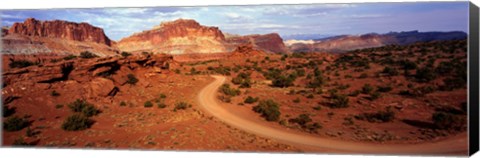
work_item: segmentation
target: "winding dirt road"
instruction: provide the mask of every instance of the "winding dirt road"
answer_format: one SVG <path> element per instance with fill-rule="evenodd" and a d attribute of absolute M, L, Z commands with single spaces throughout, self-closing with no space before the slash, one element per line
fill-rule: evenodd
<path fill-rule="evenodd" d="M 226 80 L 226 77 L 222 76 L 212 76 L 216 80 L 204 88 L 203 88 L 198 95 L 198 100 L 200 105 L 205 111 L 218 118 L 227 124 L 242 130 L 261 136 L 273 139 L 286 144 L 303 147 L 320 151 L 334 152 L 351 153 L 387 154 L 401 154 L 410 155 L 414 154 L 431 155 L 466 155 L 468 151 L 467 144 L 467 136 L 466 132 L 443 141 L 418 144 L 393 144 L 391 145 L 360 142 L 351 142 L 311 136 L 306 134 L 304 135 L 263 125 L 244 118 L 224 108 L 225 106 L 220 105 L 216 98 L 218 89 Z"/>

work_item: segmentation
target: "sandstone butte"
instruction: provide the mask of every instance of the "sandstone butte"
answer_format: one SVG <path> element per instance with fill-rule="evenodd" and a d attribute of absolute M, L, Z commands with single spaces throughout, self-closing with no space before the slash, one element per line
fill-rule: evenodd
<path fill-rule="evenodd" d="M 42 21 L 32 18 L 28 18 L 22 23 L 14 23 L 6 32 L 6 28 L 2 28 L 2 41 L 3 45 L 2 52 L 4 54 L 30 54 L 43 53 L 66 54 L 78 54 L 84 51 L 90 51 L 95 53 L 98 55 L 103 56 L 116 54 L 117 50 L 112 47 L 113 42 L 106 36 L 102 28 L 96 27 L 86 23 L 77 23 L 58 20 L 50 21 Z"/>
<path fill-rule="evenodd" d="M 186 19 L 179 19 L 171 22 L 164 22 L 150 30 L 149 30 L 134 34 L 119 41 L 117 45 L 120 50 L 130 52 L 149 52 L 171 54 L 194 54 L 199 53 L 203 54 L 208 53 L 219 53 L 232 52 L 239 46 L 247 44 L 251 44 L 256 48 L 263 51 L 271 53 L 286 53 L 288 51 L 284 44 L 282 38 L 276 33 L 274 33 L 263 35 L 231 36 L 226 37 L 218 27 L 210 27 L 201 25 L 194 20 Z"/>

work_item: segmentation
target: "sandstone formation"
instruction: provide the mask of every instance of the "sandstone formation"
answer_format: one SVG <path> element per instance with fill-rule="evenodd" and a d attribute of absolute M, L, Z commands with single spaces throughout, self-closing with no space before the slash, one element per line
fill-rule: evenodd
<path fill-rule="evenodd" d="M 181 19 L 169 22 L 164 22 L 150 30 L 144 31 L 125 38 L 119 41 L 117 45 L 120 50 L 130 52 L 147 52 L 171 54 L 182 54 L 205 53 L 218 53 L 227 52 L 227 48 L 225 46 L 225 38 L 221 31 L 216 27 L 209 27 L 200 25 L 199 23 L 193 20 Z"/>
<path fill-rule="evenodd" d="M 58 20 L 50 21 L 40 21 L 32 18 L 28 18 L 22 23 L 15 23 L 8 29 L 8 33 L 5 34 L 2 39 L 3 46 L 2 53 L 7 54 L 31 54 L 46 53 L 69 54 L 78 54 L 84 51 L 89 51 L 101 56 L 112 55 L 118 51 L 112 47 L 112 41 L 107 37 L 102 29 L 86 23 L 76 23 Z"/>
<path fill-rule="evenodd" d="M 254 48 L 264 51 L 268 53 L 286 53 L 289 51 L 288 50 L 284 44 L 282 38 L 276 33 L 271 33 L 269 34 L 261 35 L 255 34 L 257 35 L 236 36 L 230 36 L 227 38 L 227 42 L 232 46 L 234 47 L 247 44 L 251 44 Z"/>

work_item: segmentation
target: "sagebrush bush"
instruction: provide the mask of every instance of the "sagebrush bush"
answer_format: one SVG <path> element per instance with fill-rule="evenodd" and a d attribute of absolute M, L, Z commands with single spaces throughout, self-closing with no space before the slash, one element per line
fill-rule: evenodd
<path fill-rule="evenodd" d="M 220 87 L 220 91 L 224 94 L 228 96 L 236 96 L 241 94 L 240 90 L 238 89 L 231 88 L 229 84 L 224 84 Z"/>
<path fill-rule="evenodd" d="M 3 126 L 4 130 L 9 131 L 17 131 L 21 130 L 29 125 L 29 121 L 23 118 L 21 118 L 17 116 L 13 116 L 9 118 L 8 118 L 3 122 Z"/>
<path fill-rule="evenodd" d="M 257 102 L 259 98 L 257 97 L 254 98 L 250 96 L 248 96 L 244 101 L 244 103 L 251 104 Z"/>
<path fill-rule="evenodd" d="M 369 122 L 389 122 L 395 119 L 395 114 L 391 108 L 392 107 L 387 107 L 386 110 L 382 111 L 378 111 L 373 113 L 363 113 L 355 116 L 356 119 L 362 120 L 366 120 Z"/>
<path fill-rule="evenodd" d="M 148 108 L 153 106 L 153 103 L 151 101 L 147 101 L 144 103 L 144 107 Z"/>
<path fill-rule="evenodd" d="M 177 104 L 176 102 L 174 109 L 173 110 L 175 111 L 180 110 L 184 110 L 190 107 L 191 107 L 191 105 L 185 102 L 178 102 Z"/>
<path fill-rule="evenodd" d="M 79 112 L 84 114 L 84 115 L 89 117 L 94 116 L 100 113 L 100 110 L 96 108 L 93 104 L 90 103 L 85 100 L 82 100 L 78 99 L 73 102 L 67 105 L 73 112 Z"/>
<path fill-rule="evenodd" d="M 261 114 L 261 116 L 265 118 L 268 121 L 278 121 L 280 117 L 281 114 L 279 110 L 279 104 L 274 101 L 270 99 L 266 100 L 262 100 L 258 105 L 253 107 L 253 111 L 254 111 Z"/>
<path fill-rule="evenodd" d="M 131 85 L 135 85 L 139 80 L 135 77 L 136 76 L 132 74 L 128 74 L 127 76 L 128 80 L 127 78 L 127 83 Z"/>
<path fill-rule="evenodd" d="M 61 127 L 63 130 L 70 131 L 78 131 L 87 129 L 91 127 L 91 126 L 95 122 L 82 114 L 75 113 L 65 119 Z"/>
<path fill-rule="evenodd" d="M 330 106 L 332 108 L 345 108 L 349 106 L 349 101 L 348 96 L 340 94 L 335 93 L 331 93 L 330 96 L 331 103 Z"/>
<path fill-rule="evenodd" d="M 85 51 L 80 53 L 80 58 L 90 59 L 91 58 L 95 58 L 99 56 L 93 53 L 88 51 Z"/>

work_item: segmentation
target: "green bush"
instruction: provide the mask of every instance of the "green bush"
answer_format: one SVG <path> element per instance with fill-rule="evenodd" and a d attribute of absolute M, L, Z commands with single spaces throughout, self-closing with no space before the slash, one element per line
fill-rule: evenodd
<path fill-rule="evenodd" d="M 236 96 L 241 94 L 240 90 L 238 89 L 230 88 L 230 85 L 228 84 L 224 84 L 220 87 L 220 91 L 224 94 L 228 96 Z"/>
<path fill-rule="evenodd" d="M 80 53 L 80 58 L 84 58 L 87 59 L 99 57 L 97 55 L 93 53 L 88 51 L 85 51 Z"/>
<path fill-rule="evenodd" d="M 9 62 L 9 67 L 12 68 L 22 68 L 34 65 L 36 65 L 39 63 L 35 63 L 31 61 L 27 60 L 11 60 L 10 64 Z"/>
<path fill-rule="evenodd" d="M 59 93 L 54 90 L 51 92 L 51 96 L 60 96 L 60 93 Z"/>
<path fill-rule="evenodd" d="M 71 60 L 77 58 L 77 56 L 73 55 L 70 55 L 66 56 L 62 59 L 67 60 Z"/>
<path fill-rule="evenodd" d="M 21 130 L 26 127 L 29 126 L 29 121 L 23 118 L 21 118 L 17 116 L 13 116 L 13 117 L 8 118 L 4 121 L 3 126 L 4 130 L 9 131 L 17 131 Z"/>
<path fill-rule="evenodd" d="M 244 103 L 251 104 L 256 102 L 260 99 L 258 97 L 252 98 L 254 97 L 248 96 L 244 101 Z"/>
<path fill-rule="evenodd" d="M 399 74 L 399 73 L 396 69 L 392 67 L 387 66 L 383 69 L 382 73 L 387 74 L 389 76 L 395 76 Z"/>
<path fill-rule="evenodd" d="M 312 119 L 308 116 L 310 115 L 305 114 L 301 114 L 295 118 L 291 119 L 289 119 L 289 122 L 295 123 L 303 127 L 308 123 L 312 121 Z"/>
<path fill-rule="evenodd" d="M 422 82 L 428 82 L 434 80 L 436 77 L 436 75 L 432 68 L 427 67 L 423 67 L 425 68 L 420 68 L 416 70 L 415 79 L 416 77 L 417 81 Z"/>
<path fill-rule="evenodd" d="M 124 57 L 127 57 L 132 55 L 132 54 L 127 52 L 123 52 L 120 54 Z"/>
<path fill-rule="evenodd" d="M 260 101 L 258 105 L 253 107 L 253 111 L 254 111 L 261 114 L 261 116 L 265 118 L 268 121 L 278 121 L 280 117 L 281 114 L 279 110 L 279 104 L 274 101 L 270 99 L 266 100 L 264 100 Z"/>
<path fill-rule="evenodd" d="M 236 76 L 236 77 L 232 79 L 232 83 L 238 85 L 240 85 L 240 88 L 250 88 L 251 86 L 251 82 L 250 75 L 251 74 L 242 72 L 240 73 Z"/>
<path fill-rule="evenodd" d="M 153 103 L 151 101 L 147 101 L 144 103 L 144 107 L 148 108 L 153 106 Z"/>
<path fill-rule="evenodd" d="M 185 102 L 179 102 L 177 103 L 176 103 L 174 108 L 173 111 L 182 110 L 184 110 L 188 108 L 189 107 L 191 107 L 191 105 Z"/>
<path fill-rule="evenodd" d="M 157 107 L 160 108 L 164 108 L 168 106 L 164 103 L 157 103 Z"/>
<path fill-rule="evenodd" d="M 75 113 L 77 114 L 73 114 L 65 119 L 61 127 L 63 130 L 70 131 L 78 131 L 87 129 L 91 127 L 92 124 L 93 126 L 94 121 L 88 118 L 88 117 L 81 114 Z"/>
<path fill-rule="evenodd" d="M 335 108 L 345 108 L 349 106 L 349 100 L 347 96 L 345 95 L 343 95 L 335 93 L 331 93 L 330 95 L 331 105 L 330 107 Z"/>
<path fill-rule="evenodd" d="M 362 88 L 362 93 L 367 94 L 371 93 L 374 89 L 374 87 L 369 84 L 365 84 Z"/>
<path fill-rule="evenodd" d="M 296 77 L 291 75 L 288 76 L 280 75 L 279 76 L 273 79 L 272 82 L 272 86 L 277 87 L 283 88 L 287 87 L 292 86 L 294 81 L 295 81 Z"/>
<path fill-rule="evenodd" d="M 121 101 L 120 104 L 120 106 L 126 106 L 127 105 L 125 101 Z"/>
<path fill-rule="evenodd" d="M 132 74 L 128 74 L 127 76 L 128 80 L 127 78 L 127 83 L 131 85 L 135 85 L 139 80 Z"/>
<path fill-rule="evenodd" d="M 94 105 L 89 103 L 85 100 L 82 100 L 78 99 L 73 102 L 67 105 L 73 112 L 80 112 L 84 114 L 86 116 L 90 117 L 96 115 L 100 113 L 100 110 L 96 109 Z"/>

